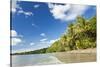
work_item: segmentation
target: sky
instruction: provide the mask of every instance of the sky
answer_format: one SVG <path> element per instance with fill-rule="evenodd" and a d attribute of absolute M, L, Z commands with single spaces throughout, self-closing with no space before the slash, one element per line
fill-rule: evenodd
<path fill-rule="evenodd" d="M 48 47 L 53 43 L 59 39 L 65 32 L 67 28 L 68 24 L 70 24 L 70 22 L 75 22 L 76 17 L 78 16 L 82 16 L 86 18 L 86 19 L 91 18 L 91 17 L 96 15 L 96 7 L 91 5 L 80 5 L 70 4 L 54 3 L 40 2 L 36 2 L 20 1 L 12 0 L 12 4 L 10 5 L 12 5 L 10 13 L 11 15 L 11 23 L 10 27 L 11 31 L 11 42 L 12 52 L 19 52 L 35 50 Z"/>

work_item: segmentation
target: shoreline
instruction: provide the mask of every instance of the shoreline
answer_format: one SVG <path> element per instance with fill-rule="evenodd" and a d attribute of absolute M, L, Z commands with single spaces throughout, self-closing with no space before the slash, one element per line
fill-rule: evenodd
<path fill-rule="evenodd" d="M 97 49 L 95 48 L 87 48 L 89 49 L 84 49 L 74 50 L 62 52 L 61 53 L 66 53 L 64 52 L 69 53 L 96 53 L 97 51 Z M 60 53 L 61 52 L 54 52 L 56 53 Z"/>
<path fill-rule="evenodd" d="M 68 54 L 74 53 L 78 53 L 76 54 L 81 53 L 79 54 L 84 53 L 84 54 L 87 53 L 96 53 L 97 51 L 97 49 L 95 48 L 87 48 L 89 49 L 85 49 L 73 50 L 69 51 L 59 52 L 47 53 L 40 53 L 43 54 L 55 54 L 64 53 L 68 53 L 66 54 L 70 53 Z M 17 55 L 33 55 L 31 54 L 15 54 Z M 10 54 L 13 56 L 14 54 Z"/>

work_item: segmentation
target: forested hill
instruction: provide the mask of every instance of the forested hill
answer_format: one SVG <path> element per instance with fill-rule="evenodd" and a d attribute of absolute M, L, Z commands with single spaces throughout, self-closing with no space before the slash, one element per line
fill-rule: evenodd
<path fill-rule="evenodd" d="M 46 48 L 43 49 L 37 50 L 35 51 L 25 52 L 22 54 L 30 54 L 41 53 L 45 53 L 60 52 L 74 50 L 83 49 L 92 48 L 96 48 L 96 16 L 94 16 L 88 19 L 83 18 L 85 17 L 79 16 L 77 17 L 75 22 L 70 22 L 70 23 L 65 31 L 68 31 L 66 32 L 65 33 L 65 34 L 61 36 L 59 40 L 55 42 L 49 47 L 45 49 Z M 19 54 L 21 54 L 20 52 Z"/>
<path fill-rule="evenodd" d="M 91 48 L 95 48 L 96 46 L 96 16 L 94 16 L 89 19 L 85 19 L 84 17 L 80 16 L 78 16 L 75 22 L 70 23 L 67 29 L 67 32 L 64 32 L 66 33 L 59 38 L 61 39 L 55 42 L 48 48 L 46 52 L 48 53 L 49 52 L 59 52 L 73 50 L 82 49 Z"/>

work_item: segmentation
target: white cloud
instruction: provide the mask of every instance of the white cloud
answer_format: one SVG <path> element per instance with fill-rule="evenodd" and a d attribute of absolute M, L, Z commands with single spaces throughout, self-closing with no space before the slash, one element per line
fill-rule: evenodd
<path fill-rule="evenodd" d="M 50 40 L 49 43 L 51 44 L 58 40 L 59 39 L 54 39 L 56 40 Z"/>
<path fill-rule="evenodd" d="M 70 9 L 70 5 L 69 4 L 65 5 L 60 5 L 52 4 L 47 5 L 49 6 L 50 10 L 50 11 L 55 18 L 56 19 L 62 19 L 66 16 L 65 12 L 66 12 Z"/>
<path fill-rule="evenodd" d="M 15 30 L 11 30 L 11 37 L 23 37 L 23 35 L 18 35 L 18 34 Z"/>
<path fill-rule="evenodd" d="M 34 8 L 37 8 L 41 5 L 36 4 L 38 5 L 34 5 Z"/>
<path fill-rule="evenodd" d="M 11 9 L 12 13 L 15 13 L 16 11 L 16 0 L 13 0 L 11 6 L 12 6 Z"/>
<path fill-rule="evenodd" d="M 22 49 L 16 50 L 18 51 L 14 50 L 13 49 L 13 53 L 20 52 L 31 51 L 39 49 L 46 48 L 52 45 L 52 43 L 53 43 L 59 39 L 56 39 L 52 40 L 47 40 L 49 41 L 46 40 L 42 42 L 38 43 L 37 44 L 36 46 L 35 43 L 33 42 L 30 43 L 30 45 L 32 45 L 31 47 Z M 34 45 L 35 45 L 34 47 L 33 44 Z"/>
<path fill-rule="evenodd" d="M 24 11 L 22 8 L 17 2 L 21 2 L 20 1 L 14 0 L 12 0 L 12 5 L 11 10 L 13 14 L 15 13 L 19 14 L 23 14 L 27 17 L 28 16 L 33 16 L 33 13 L 30 11 Z M 18 9 L 18 10 L 17 11 L 17 9 Z"/>
<path fill-rule="evenodd" d="M 16 31 L 15 30 L 11 30 L 11 41 L 12 39 L 11 43 L 12 41 L 11 45 L 16 45 L 22 42 L 22 39 L 19 37 L 23 35 L 18 35 Z"/>
<path fill-rule="evenodd" d="M 84 5 L 73 5 L 71 9 L 67 15 L 66 17 L 67 19 L 65 20 L 73 20 L 79 15 L 83 15 L 89 7 Z"/>
<path fill-rule="evenodd" d="M 81 15 L 85 13 L 85 11 L 90 7 L 83 5 L 75 5 L 67 4 L 63 5 L 51 4 L 49 2 L 48 7 L 50 8 L 50 12 L 51 12 L 55 19 L 59 19 L 65 21 L 73 20 L 79 15 Z"/>
<path fill-rule="evenodd" d="M 25 12 L 23 13 L 27 16 L 32 16 L 34 14 L 31 12 Z"/>
<path fill-rule="evenodd" d="M 12 13 L 15 13 L 16 11 L 16 9 L 14 8 L 12 8 Z"/>
<path fill-rule="evenodd" d="M 18 10 L 16 9 L 22 9 L 17 2 L 19 1 L 17 0 L 12 0 L 11 3 L 12 3 L 11 6 L 12 6 L 11 9 L 12 13 L 14 13 Z"/>
<path fill-rule="evenodd" d="M 22 14 L 23 13 L 24 15 L 24 11 L 22 10 L 20 10 L 19 9 L 18 14 Z"/>
<path fill-rule="evenodd" d="M 30 43 L 31 46 L 35 45 L 35 43 L 31 42 L 33 43 Z"/>
<path fill-rule="evenodd" d="M 12 37 L 16 37 L 17 36 L 17 32 L 15 30 L 11 30 L 11 35 Z"/>
<path fill-rule="evenodd" d="M 41 33 L 40 36 L 46 37 L 46 34 L 45 33 Z"/>
<path fill-rule="evenodd" d="M 50 45 L 59 39 L 49 40 L 47 42 L 47 39 L 41 39 L 43 40 L 39 43 L 41 43 L 45 44 Z"/>
<path fill-rule="evenodd" d="M 38 28 L 39 28 L 36 24 L 32 23 L 32 26 Z"/>
<path fill-rule="evenodd" d="M 22 42 L 23 41 L 19 38 L 12 38 L 12 42 L 11 40 L 12 44 L 12 45 L 16 45 Z"/>
<path fill-rule="evenodd" d="M 33 22 L 32 25 L 32 26 L 36 26 Z"/>
<path fill-rule="evenodd" d="M 24 14 L 26 16 L 33 16 L 33 13 L 32 12 L 28 12 L 24 11 L 22 9 L 17 12 L 19 14 Z"/>
<path fill-rule="evenodd" d="M 44 42 L 48 39 L 46 38 L 42 39 L 41 38 L 40 42 Z"/>

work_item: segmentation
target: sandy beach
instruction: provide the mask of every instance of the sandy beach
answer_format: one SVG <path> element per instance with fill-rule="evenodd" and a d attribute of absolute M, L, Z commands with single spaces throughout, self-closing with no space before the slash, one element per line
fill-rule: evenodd
<path fill-rule="evenodd" d="M 96 60 L 96 48 L 91 49 L 93 48 L 88 48 L 90 49 L 85 49 L 75 50 L 64 52 L 58 52 L 53 54 L 62 62 L 65 63 L 74 63 L 87 62 L 95 62 Z"/>
<path fill-rule="evenodd" d="M 87 49 L 83 49 L 75 50 L 63 52 L 60 53 L 96 53 L 97 49 L 96 51 L 96 48 L 89 48 Z M 57 52 L 55 53 L 59 53 L 61 52 Z"/>

